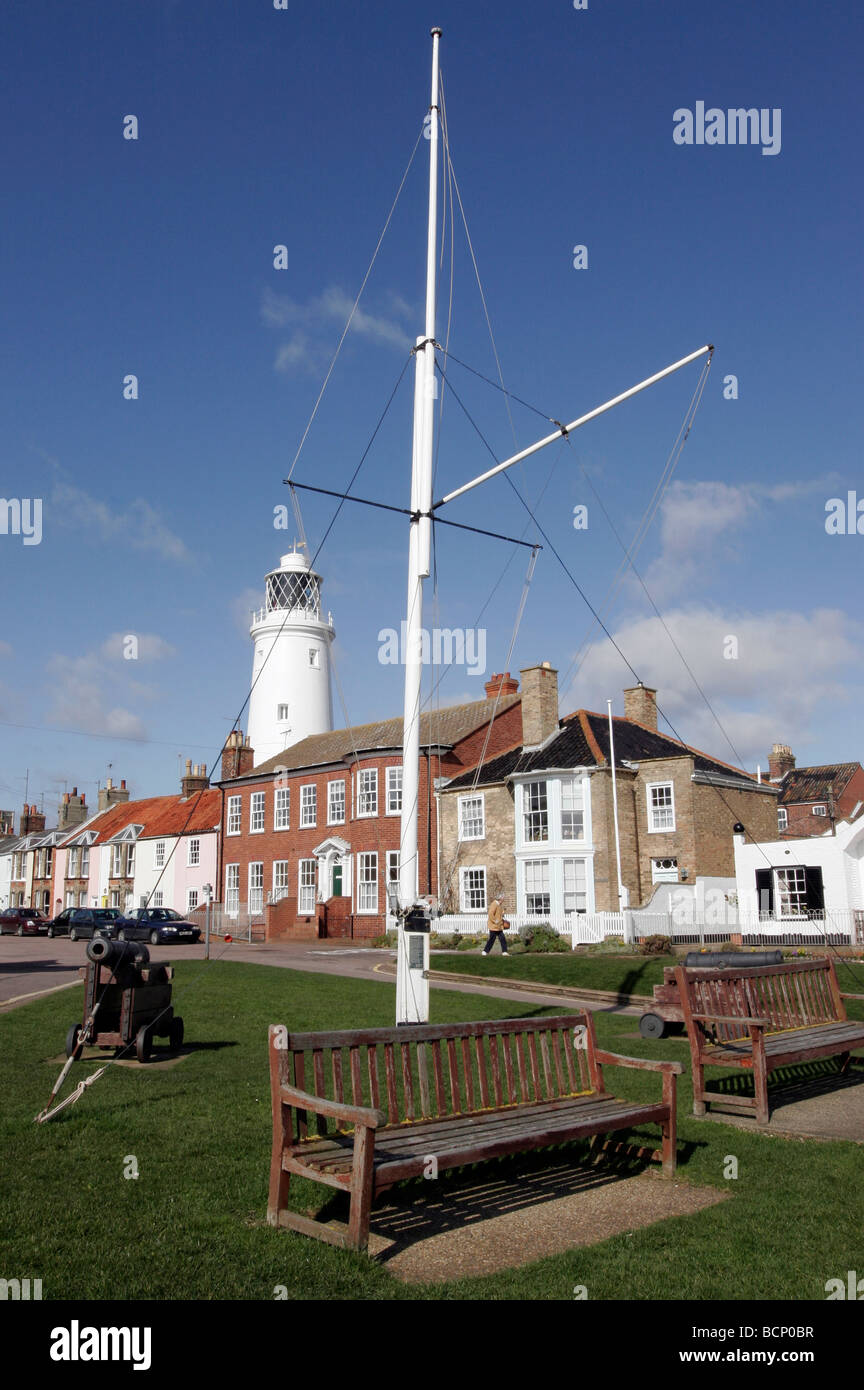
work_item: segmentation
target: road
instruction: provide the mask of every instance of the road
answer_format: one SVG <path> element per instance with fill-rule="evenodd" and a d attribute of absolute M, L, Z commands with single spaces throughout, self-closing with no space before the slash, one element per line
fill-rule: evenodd
<path fill-rule="evenodd" d="M 229 942 L 214 938 L 211 947 L 211 958 L 238 961 L 366 980 L 396 988 L 392 968 L 395 952 L 357 946 L 341 941 L 270 943 Z M 3 936 L 0 940 L 0 1014 L 48 993 L 80 984 L 79 968 L 86 964 L 86 942 L 71 943 L 65 938 Z M 527 988 L 512 989 L 499 985 L 433 980 L 432 988 L 520 1000 L 548 1007 L 558 1004 L 569 1013 L 576 1007 L 619 1013 L 638 1013 L 642 1010 L 586 1000 L 576 1001 L 573 996 L 534 992 Z M 148 947 L 154 960 L 204 959 L 204 945 Z M 489 973 L 498 976 L 508 967 L 492 960 Z"/>

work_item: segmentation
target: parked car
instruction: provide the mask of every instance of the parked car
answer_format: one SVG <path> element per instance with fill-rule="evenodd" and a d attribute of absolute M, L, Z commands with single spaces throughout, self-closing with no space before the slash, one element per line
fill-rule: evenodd
<path fill-rule="evenodd" d="M 174 910 L 165 908 L 139 908 L 128 915 L 120 918 L 116 924 L 116 935 L 118 940 L 147 940 L 152 944 L 184 942 L 196 943 L 200 938 L 201 934 L 200 928 L 184 918 Z"/>
<path fill-rule="evenodd" d="M 110 939 L 115 935 L 116 922 L 121 916 L 120 908 L 66 908 L 47 925 L 47 935 L 51 937 L 68 934 L 70 940 L 89 939 L 97 934 Z"/>
<path fill-rule="evenodd" d="M 19 936 L 41 934 L 45 933 L 49 925 L 49 918 L 39 909 L 17 906 L 8 908 L 0 912 L 0 935 L 7 934 L 15 934 Z"/>

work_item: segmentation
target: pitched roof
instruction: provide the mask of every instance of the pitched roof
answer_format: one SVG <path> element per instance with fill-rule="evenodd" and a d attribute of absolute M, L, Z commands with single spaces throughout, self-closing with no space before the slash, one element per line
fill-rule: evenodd
<path fill-rule="evenodd" d="M 786 805 L 796 803 L 827 801 L 832 787 L 834 799 L 842 795 L 855 773 L 860 767 L 859 763 L 839 764 L 793 769 L 786 773 L 781 784 L 780 805 Z"/>
<path fill-rule="evenodd" d="M 194 793 L 187 798 L 177 795 L 148 798 L 114 805 L 87 822 L 72 828 L 64 839 L 65 844 L 86 832 L 97 832 L 93 844 L 103 844 L 131 825 L 143 825 L 140 839 L 184 833 L 198 833 L 217 828 L 221 819 L 221 793 L 214 788 L 198 794 Z"/>
<path fill-rule="evenodd" d="M 481 770 L 478 786 L 501 782 L 515 775 L 536 771 L 575 767 L 600 767 L 609 765 L 609 738 L 608 715 L 579 709 L 561 722 L 559 733 L 538 748 L 525 751 L 518 747 L 489 761 Z M 710 757 L 646 726 L 622 717 L 613 717 L 616 767 L 623 763 L 686 756 L 693 756 L 695 771 L 738 779 L 755 786 L 755 778 L 745 771 Z M 470 770 L 449 781 L 448 789 L 474 785 L 475 771 Z"/>
<path fill-rule="evenodd" d="M 309 736 L 253 768 L 246 776 L 254 776 L 283 769 L 292 771 L 340 762 L 354 754 L 386 749 L 401 749 L 403 737 L 403 719 L 399 717 Z M 496 699 L 488 699 L 431 710 L 420 715 L 420 746 L 452 746 L 490 720 L 494 712 L 499 716 L 521 700 L 520 695 L 509 695 Z"/>

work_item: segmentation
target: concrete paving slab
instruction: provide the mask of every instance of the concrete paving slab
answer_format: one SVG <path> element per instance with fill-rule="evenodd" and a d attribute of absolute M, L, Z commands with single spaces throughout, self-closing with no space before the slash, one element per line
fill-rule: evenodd
<path fill-rule="evenodd" d="M 841 1076 L 836 1059 L 808 1063 L 776 1073 L 769 1080 L 770 1119 L 767 1125 L 758 1125 L 754 1118 L 713 1111 L 706 1116 L 707 1120 L 757 1132 L 801 1139 L 844 1140 L 864 1144 L 864 1058 L 860 1058 L 845 1076 Z"/>
<path fill-rule="evenodd" d="M 578 1166 L 558 1160 L 504 1173 L 483 1174 L 452 1187 L 431 1180 L 422 1190 L 415 1183 L 373 1208 L 369 1253 L 395 1277 L 407 1283 L 430 1283 L 491 1274 L 637 1230 L 673 1217 L 688 1216 L 729 1198 L 732 1194 L 714 1188 L 698 1187 L 651 1172 L 625 1176 L 603 1164 Z M 571 1288 L 561 1290 L 561 1298 L 572 1297 Z"/>

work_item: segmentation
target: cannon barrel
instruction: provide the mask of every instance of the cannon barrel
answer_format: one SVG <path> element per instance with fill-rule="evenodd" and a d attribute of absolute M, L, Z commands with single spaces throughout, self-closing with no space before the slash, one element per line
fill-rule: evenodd
<path fill-rule="evenodd" d="M 113 940 L 95 935 L 87 944 L 86 953 L 89 960 L 110 969 L 116 969 L 121 965 L 139 968 L 149 963 L 149 953 L 146 946 L 141 943 Z"/>
<path fill-rule="evenodd" d="M 685 968 L 740 968 L 744 966 L 757 967 L 779 965 L 783 962 L 782 949 L 771 949 L 760 952 L 688 952 L 684 962 Z"/>

